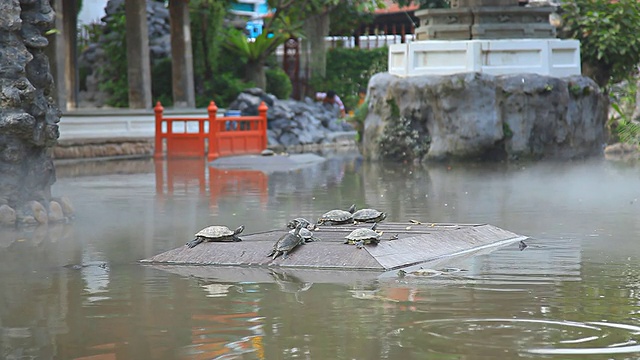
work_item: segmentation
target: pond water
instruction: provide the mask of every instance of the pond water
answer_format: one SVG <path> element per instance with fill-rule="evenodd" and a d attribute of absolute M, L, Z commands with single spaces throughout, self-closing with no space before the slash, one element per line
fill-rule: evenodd
<path fill-rule="evenodd" d="M 320 164 L 290 172 L 227 171 L 208 168 L 200 161 L 158 162 L 143 160 L 58 164 L 54 195 L 68 195 L 77 209 L 74 223 L 0 234 L 0 358 L 5 359 L 449 359 L 584 358 L 638 359 L 640 352 L 640 166 L 598 160 L 553 163 L 418 165 L 367 163 L 353 156 L 337 155 Z M 331 208 L 346 208 L 353 203 L 386 210 L 389 222 L 413 219 L 430 222 L 487 223 L 530 237 L 523 251 L 515 244 L 471 256 L 449 259 L 424 266 L 443 271 L 426 276 L 399 277 L 393 272 L 372 280 L 308 281 L 291 269 L 259 270 L 272 281 L 258 281 L 250 275 L 233 282 L 218 279 L 215 271 L 195 273 L 164 270 L 139 264 L 138 260 L 184 245 L 197 230 L 215 222 L 235 227 L 245 223 L 247 234 L 282 227 L 289 218 L 300 216 L 314 219 Z"/>

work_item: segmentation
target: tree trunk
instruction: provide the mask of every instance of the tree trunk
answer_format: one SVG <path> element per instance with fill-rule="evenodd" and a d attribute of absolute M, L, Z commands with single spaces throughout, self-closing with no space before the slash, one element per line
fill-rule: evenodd
<path fill-rule="evenodd" d="M 255 86 L 262 89 L 266 92 L 266 77 L 264 67 L 264 60 L 257 60 L 255 61 L 250 61 L 246 64 L 245 75 L 245 80 L 252 82 L 256 85 Z"/>
<path fill-rule="evenodd" d="M 326 75 L 326 54 L 327 48 L 325 42 L 325 37 L 329 35 L 330 18 L 329 11 L 324 12 L 305 19 L 304 30 L 306 38 L 303 42 L 302 48 L 304 52 L 309 71 L 309 75 L 312 79 L 317 77 L 324 78 Z"/>

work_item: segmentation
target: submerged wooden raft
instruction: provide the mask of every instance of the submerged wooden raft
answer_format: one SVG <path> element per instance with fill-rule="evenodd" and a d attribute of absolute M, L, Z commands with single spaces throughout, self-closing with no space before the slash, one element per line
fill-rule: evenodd
<path fill-rule="evenodd" d="M 182 265 L 271 266 L 318 269 L 363 270 L 387 271 L 413 265 L 447 256 L 457 255 L 487 247 L 498 246 L 526 239 L 526 237 L 488 224 L 402 223 L 380 222 L 376 230 L 384 232 L 378 245 L 367 245 L 361 250 L 355 246 L 344 244 L 345 236 L 358 227 L 370 227 L 371 224 L 324 226 L 313 232 L 315 236 L 322 240 L 298 246 L 286 259 L 281 257 L 274 259 L 268 256 L 274 244 L 288 229 L 275 230 L 247 235 L 241 235 L 243 242 L 205 242 L 191 249 L 183 246 L 140 261 L 151 264 Z"/>

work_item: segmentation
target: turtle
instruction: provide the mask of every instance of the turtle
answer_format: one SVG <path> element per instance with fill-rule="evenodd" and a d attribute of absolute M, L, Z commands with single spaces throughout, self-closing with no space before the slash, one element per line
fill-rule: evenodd
<path fill-rule="evenodd" d="M 296 247 L 305 242 L 299 234 L 302 228 L 302 224 L 298 224 L 294 232 L 292 233 L 288 232 L 279 238 L 274 245 L 272 251 L 266 256 L 272 256 L 274 260 L 278 255 L 282 254 L 282 255 L 285 260 L 288 256 L 288 253 L 292 251 Z"/>
<path fill-rule="evenodd" d="M 405 277 L 409 276 L 422 277 L 435 277 L 443 275 L 443 272 L 438 270 L 430 269 L 425 269 L 421 267 L 421 268 L 418 269 L 413 271 L 408 272 L 402 269 L 398 271 L 398 277 Z"/>
<path fill-rule="evenodd" d="M 314 236 L 313 232 L 307 228 L 305 227 L 304 227 L 300 229 L 299 235 L 302 239 L 303 240 L 302 244 L 305 244 L 309 242 L 319 241 L 320 239 Z M 296 230 L 294 229 L 293 229 L 289 231 L 289 233 L 294 234 Z"/>
<path fill-rule="evenodd" d="M 287 223 L 287 228 L 291 229 L 295 229 L 298 223 L 302 223 L 303 227 L 310 230 L 314 230 L 315 228 L 315 224 L 313 224 L 308 220 L 304 218 L 300 217 L 292 220 Z"/>
<path fill-rule="evenodd" d="M 347 211 L 338 209 L 332 210 L 325 213 L 319 218 L 317 224 L 320 225 L 326 224 L 331 225 L 347 224 L 346 223 L 352 222 L 353 218 L 353 213 L 355 212 L 356 206 L 354 203 Z"/>
<path fill-rule="evenodd" d="M 375 230 L 378 223 L 374 223 L 374 225 L 370 228 L 359 228 L 354 230 L 345 237 L 346 239 L 345 244 L 355 244 L 358 248 L 362 248 L 365 244 L 378 244 L 382 233 Z"/>
<path fill-rule="evenodd" d="M 386 213 L 379 211 L 375 209 L 367 208 L 363 208 L 365 209 L 360 209 L 353 214 L 354 223 L 365 223 L 380 222 L 386 218 Z"/>
<path fill-rule="evenodd" d="M 190 249 L 201 243 L 206 241 L 209 242 L 216 242 L 231 241 L 235 242 L 242 241 L 237 235 L 241 233 L 244 229 L 244 225 L 239 226 L 235 231 L 230 230 L 227 226 L 219 226 L 215 225 L 204 228 L 195 234 L 195 239 L 188 242 L 186 244 Z"/>

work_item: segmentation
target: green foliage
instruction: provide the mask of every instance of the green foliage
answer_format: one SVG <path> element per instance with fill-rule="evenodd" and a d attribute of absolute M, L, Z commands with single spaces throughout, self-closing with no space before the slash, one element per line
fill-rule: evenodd
<path fill-rule="evenodd" d="M 152 66 L 151 72 L 152 80 L 152 94 L 153 102 L 160 101 L 165 106 L 173 106 L 172 83 L 172 62 L 171 58 L 165 58 L 157 61 Z"/>
<path fill-rule="evenodd" d="M 107 61 L 104 66 L 99 69 L 99 76 L 102 80 L 99 85 L 99 89 L 109 94 L 107 104 L 114 107 L 128 107 L 128 67 L 126 53 L 126 35 L 125 26 L 126 20 L 123 2 L 112 16 L 112 21 L 105 24 L 103 35 L 101 35 L 110 40 L 104 43 L 103 48 Z"/>
<path fill-rule="evenodd" d="M 253 83 L 244 81 L 239 77 L 231 72 L 224 72 L 217 75 L 215 79 L 204 82 L 204 91 L 196 95 L 196 106 L 201 107 L 206 107 L 212 99 L 218 107 L 225 108 L 244 90 L 255 86 Z"/>
<path fill-rule="evenodd" d="M 251 62 L 258 61 L 267 57 L 280 45 L 284 43 L 289 38 L 283 34 L 274 34 L 271 36 L 264 32 L 254 39 L 248 39 L 243 32 L 235 29 L 230 29 L 225 35 L 225 41 L 223 45 L 225 49 Z"/>
<path fill-rule="evenodd" d="M 611 87 L 610 97 L 611 107 L 614 111 L 615 115 L 611 116 L 608 121 L 607 126 L 612 137 L 613 142 L 622 142 L 634 144 L 640 144 L 640 124 L 636 121 L 632 121 L 632 116 L 636 103 L 637 83 L 635 79 L 628 81 L 624 81 Z"/>
<path fill-rule="evenodd" d="M 396 118 L 400 117 L 400 111 L 396 101 L 392 98 L 386 100 L 386 102 L 390 109 L 391 116 L 392 118 Z"/>
<path fill-rule="evenodd" d="M 374 12 L 364 12 L 359 10 L 348 2 L 341 2 L 336 7 L 331 10 L 330 15 L 330 34 L 339 35 L 349 35 L 362 24 L 369 24 L 373 23 L 374 17 Z"/>
<path fill-rule="evenodd" d="M 510 138 L 513 136 L 513 132 L 510 127 L 508 123 L 505 122 L 504 121 L 502 126 L 503 128 L 503 134 L 505 138 Z"/>
<path fill-rule="evenodd" d="M 266 78 L 267 84 L 266 91 L 271 94 L 275 95 L 279 99 L 287 99 L 290 97 L 292 90 L 292 85 L 290 80 L 288 76 L 284 71 L 284 70 L 278 67 L 266 69 Z"/>
<path fill-rule="evenodd" d="M 230 2 L 214 0 L 191 0 L 189 3 L 192 41 L 192 48 L 194 63 L 194 71 L 196 74 L 196 79 L 202 82 L 211 80 L 218 66 L 218 59 L 221 49 L 224 18 Z M 196 85 L 202 87 L 202 83 Z"/>
<path fill-rule="evenodd" d="M 594 69 L 590 75 L 603 87 L 611 82 L 615 83 L 627 78 L 634 68 L 640 61 L 640 10 L 640 3 L 636 0 L 619 0 L 615 1 L 603 0 L 573 0 L 562 5 L 564 27 L 561 32 L 561 37 L 578 39 L 581 43 L 581 56 L 584 63 Z"/>
<path fill-rule="evenodd" d="M 394 0 L 400 6 L 407 6 L 413 4 L 419 5 L 420 9 L 441 8 L 450 8 L 450 0 Z"/>
<path fill-rule="evenodd" d="M 374 49 L 344 48 L 336 48 L 329 50 L 327 58 L 327 76 L 324 78 L 317 78 L 311 79 L 310 84 L 314 89 L 323 90 L 333 89 L 343 101 L 347 109 L 354 109 L 359 100 L 359 90 L 367 87 L 369 80 L 374 74 L 387 71 L 387 67 L 388 47 Z"/>
<path fill-rule="evenodd" d="M 366 100 L 355 108 L 355 110 L 351 116 L 345 120 L 349 123 L 354 127 L 357 132 L 357 141 L 362 141 L 363 136 L 364 124 L 366 118 L 368 114 L 368 107 L 370 101 Z"/>
<path fill-rule="evenodd" d="M 246 59 L 240 58 L 236 55 L 224 50 L 223 45 L 225 31 L 223 27 L 225 14 L 229 5 L 228 1 L 208 0 L 191 0 L 189 3 L 191 22 L 192 46 L 194 65 L 194 79 L 196 94 L 196 107 L 206 107 L 212 99 L 220 107 L 225 107 L 236 98 L 241 91 L 254 85 L 242 80 Z"/>
<path fill-rule="evenodd" d="M 568 84 L 568 89 L 570 94 L 575 97 L 579 97 L 583 92 L 583 88 L 580 85 L 570 82 Z"/>
<path fill-rule="evenodd" d="M 414 159 L 421 159 L 427 153 L 430 142 L 430 139 L 421 139 L 418 131 L 412 128 L 411 120 L 403 116 L 395 117 L 388 118 L 387 124 L 379 142 L 380 152 L 383 159 L 394 161 L 410 161 Z"/>
<path fill-rule="evenodd" d="M 613 133 L 619 142 L 634 144 L 640 145 L 640 123 L 630 120 L 629 116 L 623 112 L 619 105 L 615 103 L 610 105 L 616 112 L 618 115 L 618 120 L 610 119 L 609 127 L 613 129 Z"/>

